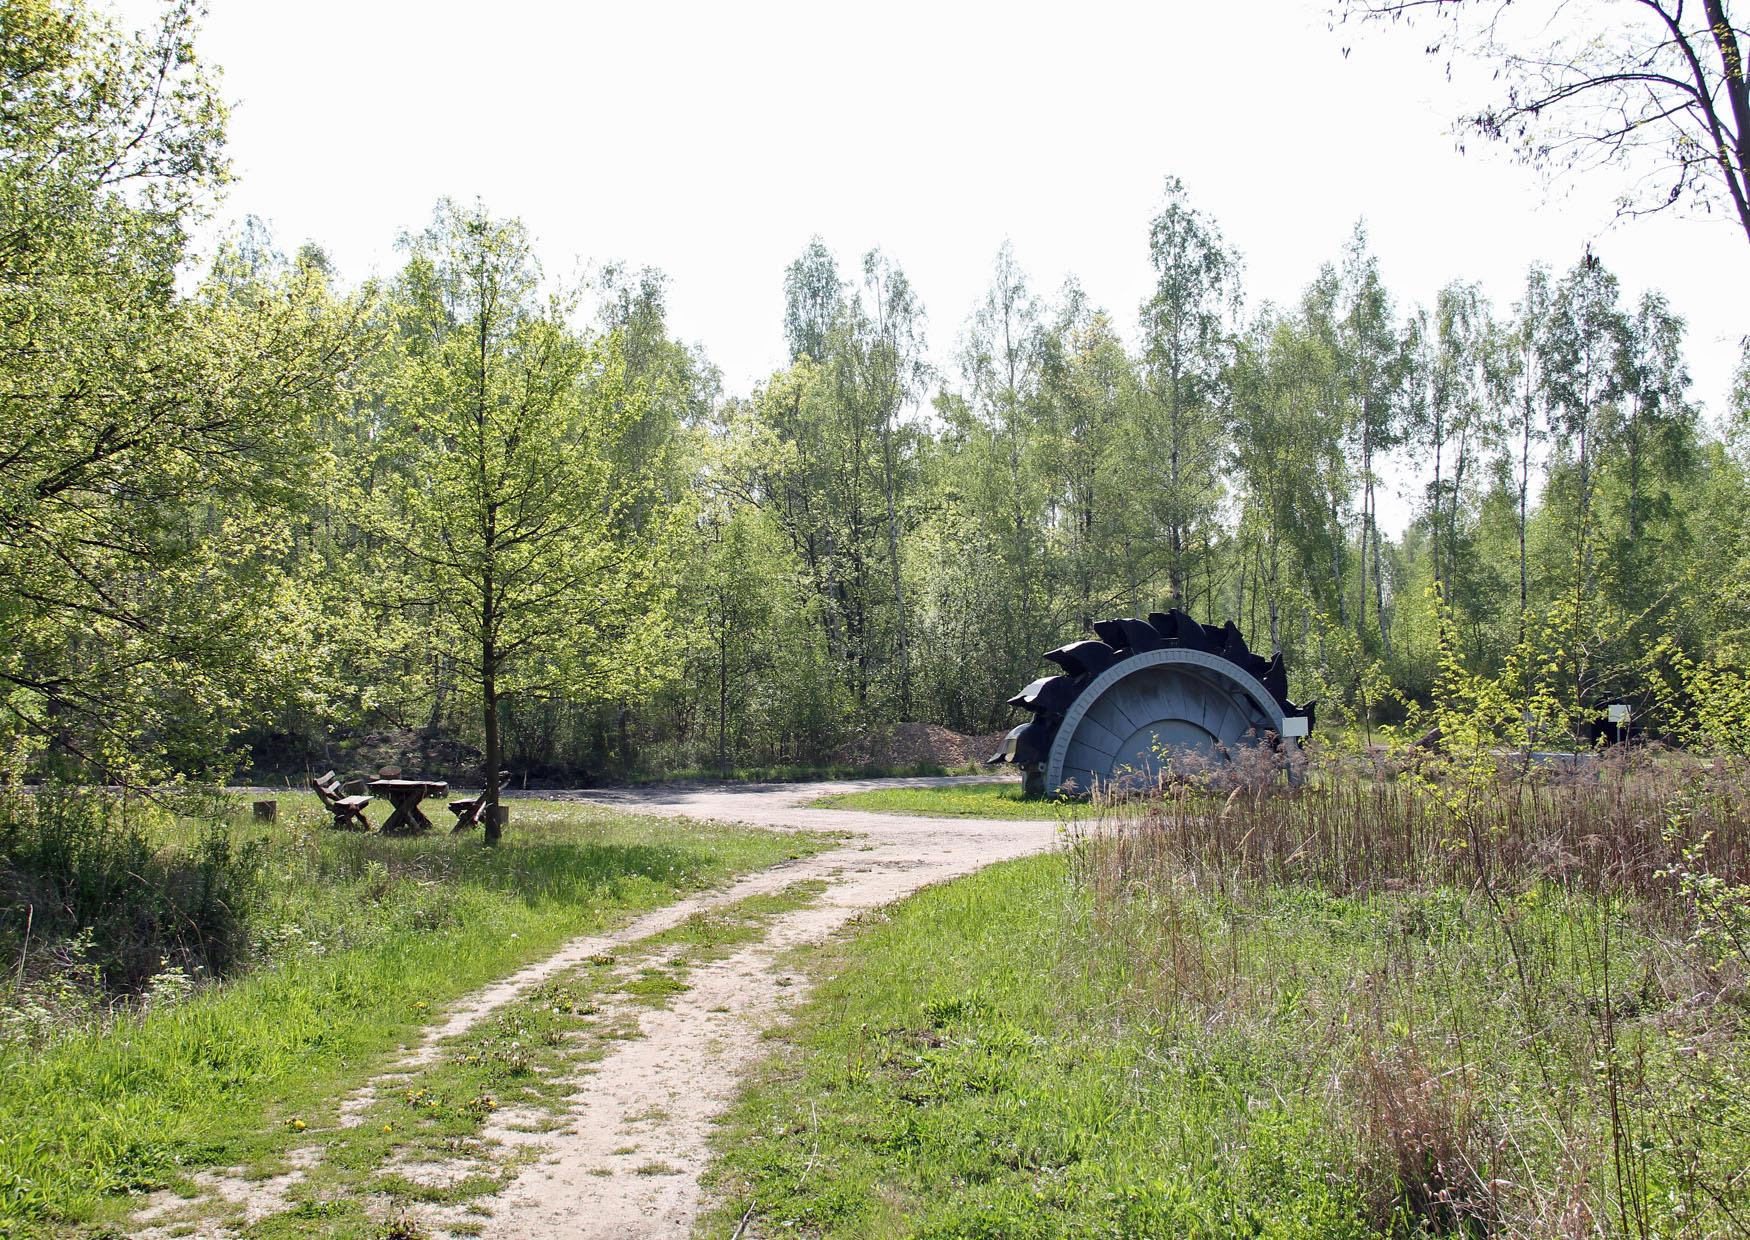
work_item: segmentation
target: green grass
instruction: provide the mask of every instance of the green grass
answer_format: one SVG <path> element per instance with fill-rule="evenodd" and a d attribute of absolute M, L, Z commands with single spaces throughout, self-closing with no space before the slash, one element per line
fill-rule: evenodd
<path fill-rule="evenodd" d="M 947 818 L 1007 819 L 1053 821 L 1075 821 L 1100 815 L 1086 803 L 1025 797 L 1018 781 L 994 781 L 933 787 L 901 787 L 876 789 L 826 796 L 809 803 L 813 807 Z M 1104 813 L 1110 817 L 1113 808 L 1108 806 Z"/>
<path fill-rule="evenodd" d="M 394 839 L 330 831 L 308 810 L 272 828 L 237 828 L 240 834 L 266 837 L 264 868 L 250 918 L 254 966 L 181 1002 L 116 1018 L 49 1044 L 0 1043 L 0 1233 L 101 1231 L 127 1214 L 127 1195 L 182 1183 L 199 1168 L 239 1164 L 269 1166 L 305 1139 L 304 1128 L 432 1021 L 444 1004 L 586 933 L 601 930 L 685 893 L 820 847 L 823 839 L 609 813 L 577 805 L 518 801 L 504 845 L 491 851 L 466 838 Z"/>
<path fill-rule="evenodd" d="M 1621 1165 L 1654 1235 L 1721 1235 L 1725 1221 L 1694 1184 L 1726 1185 L 1750 1159 L 1744 1037 L 1736 1015 L 1704 1014 L 1657 984 L 1667 956 L 1611 905 L 1539 885 L 1514 898 L 1510 938 L 1479 893 L 1441 888 L 1338 897 L 1307 886 L 1166 887 L 1124 909 L 1096 908 L 1063 853 L 1001 865 L 906 900 L 871 932 L 821 949 L 803 964 L 824 978 L 780 1050 L 741 1098 L 717 1140 L 712 1182 L 721 1202 L 702 1234 L 728 1234 L 751 1204 L 755 1234 L 825 1237 L 1331 1237 L 1432 1234 L 1461 1227 L 1553 1235 L 1565 1211 L 1617 1231 L 1611 1200 Z M 1629 1117 L 1620 1160 L 1605 1112 L 1609 1076 Z M 1617 983 L 1614 1044 L 1602 1038 L 1605 961 Z M 1416 1197 L 1432 1180 L 1454 1209 Z M 1534 981 L 1529 991 L 1514 986 L 1517 954 Z"/>

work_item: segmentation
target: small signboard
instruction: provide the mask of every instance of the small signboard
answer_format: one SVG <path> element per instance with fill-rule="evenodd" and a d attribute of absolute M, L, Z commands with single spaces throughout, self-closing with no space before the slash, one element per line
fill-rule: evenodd
<path fill-rule="evenodd" d="M 1619 725 L 1629 722 L 1631 714 L 1629 705 L 1622 703 L 1612 703 L 1607 706 L 1607 719 L 1610 723 Z"/>
<path fill-rule="evenodd" d="M 1283 739 L 1298 738 L 1305 738 L 1308 734 L 1308 720 L 1304 717 L 1295 716 L 1284 718 L 1280 735 Z"/>

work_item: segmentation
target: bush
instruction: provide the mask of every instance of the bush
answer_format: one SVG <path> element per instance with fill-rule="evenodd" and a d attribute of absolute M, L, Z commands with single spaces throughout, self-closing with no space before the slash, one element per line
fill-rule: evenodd
<path fill-rule="evenodd" d="M 44 789 L 0 795 L 0 942 L 11 959 L 21 960 L 20 981 L 76 971 L 108 996 L 138 994 L 150 988 L 166 991 L 165 975 L 222 975 L 239 965 L 246 951 L 249 903 L 260 886 L 260 844 L 237 845 L 226 825 L 210 819 L 190 827 L 168 809 L 104 791 Z"/>

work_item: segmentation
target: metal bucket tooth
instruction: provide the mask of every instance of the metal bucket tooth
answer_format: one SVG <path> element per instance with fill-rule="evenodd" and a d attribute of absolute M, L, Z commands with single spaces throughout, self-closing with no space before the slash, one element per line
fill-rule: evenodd
<path fill-rule="evenodd" d="M 1068 707 L 1077 695 L 1078 689 L 1075 679 L 1067 674 L 1040 678 L 1032 682 L 1019 693 L 1007 700 L 1009 705 L 1018 706 L 1036 713 L 1060 712 Z"/>
<path fill-rule="evenodd" d="M 1120 618 L 1112 622 L 1117 624 L 1125 637 L 1126 645 L 1132 654 L 1160 648 L 1165 644 L 1157 630 L 1148 622 L 1132 618 Z"/>
<path fill-rule="evenodd" d="M 1287 678 L 1285 665 L 1281 655 L 1277 654 L 1270 659 L 1263 673 L 1259 678 L 1261 682 L 1279 704 L 1288 710 L 1291 706 L 1287 694 Z"/>
<path fill-rule="evenodd" d="M 1128 653 L 1128 635 L 1116 619 L 1095 621 L 1092 626 L 1099 639 L 1116 650 Z"/>
<path fill-rule="evenodd" d="M 1099 675 L 1119 661 L 1120 656 L 1112 647 L 1101 641 L 1081 640 L 1050 651 L 1044 657 L 1070 673 L 1086 675 L 1090 677 Z"/>

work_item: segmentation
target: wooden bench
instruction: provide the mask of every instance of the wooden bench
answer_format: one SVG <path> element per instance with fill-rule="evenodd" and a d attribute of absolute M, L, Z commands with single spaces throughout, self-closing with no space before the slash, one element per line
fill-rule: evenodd
<path fill-rule="evenodd" d="M 484 789 L 475 797 L 455 800 L 449 803 L 449 810 L 456 815 L 457 821 L 452 830 L 452 835 L 480 824 L 481 817 L 486 807 L 487 793 Z M 507 770 L 499 773 L 499 786 L 502 790 L 511 773 Z"/>
<path fill-rule="evenodd" d="M 310 778 L 310 785 L 324 805 L 334 816 L 334 827 L 338 829 L 349 828 L 355 820 L 363 830 L 371 830 L 371 825 L 364 811 L 373 798 L 366 795 L 346 795 L 335 772 L 331 770 L 324 774 Z"/>

